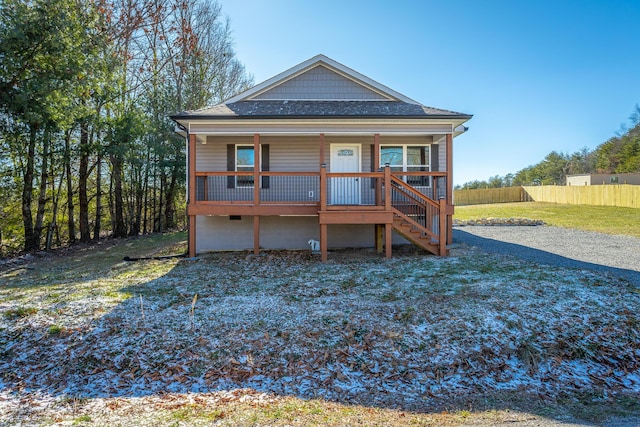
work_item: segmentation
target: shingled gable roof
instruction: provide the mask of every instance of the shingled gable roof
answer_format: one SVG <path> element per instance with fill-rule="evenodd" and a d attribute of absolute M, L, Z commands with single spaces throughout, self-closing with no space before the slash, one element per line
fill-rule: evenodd
<path fill-rule="evenodd" d="M 175 120 L 193 119 L 201 120 L 239 118 L 360 118 L 429 118 L 468 119 L 473 116 L 467 114 L 424 106 L 409 98 L 323 55 L 318 55 L 261 83 L 234 97 L 218 105 L 197 110 L 183 112 L 170 117 Z M 328 74 L 342 85 L 349 88 L 349 94 L 332 94 L 330 89 L 318 99 L 287 99 L 292 86 L 302 78 L 313 79 L 312 73 Z"/>

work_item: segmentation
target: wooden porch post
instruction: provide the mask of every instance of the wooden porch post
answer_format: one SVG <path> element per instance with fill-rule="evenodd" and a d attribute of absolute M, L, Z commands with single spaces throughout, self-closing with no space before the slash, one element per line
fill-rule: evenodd
<path fill-rule="evenodd" d="M 320 235 L 321 257 L 321 261 L 323 262 L 327 262 L 328 258 L 328 246 L 327 239 L 328 235 L 327 230 L 327 224 L 320 224 Z"/>
<path fill-rule="evenodd" d="M 320 133 L 319 138 L 319 162 L 320 166 L 325 163 L 325 135 L 324 133 Z"/>
<path fill-rule="evenodd" d="M 254 198 L 253 196 L 254 206 L 260 205 L 260 191 L 261 177 L 260 172 L 262 168 L 262 164 L 260 145 L 260 134 L 254 134 Z M 259 256 L 260 248 L 260 215 L 254 215 L 253 220 L 254 254 Z"/>
<path fill-rule="evenodd" d="M 254 199 L 254 205 L 260 205 L 260 175 L 261 167 L 260 142 L 260 134 L 254 134 Z"/>
<path fill-rule="evenodd" d="M 326 165 L 324 162 L 320 167 L 320 211 L 326 211 L 327 207 L 327 186 Z"/>
<path fill-rule="evenodd" d="M 375 172 L 379 169 L 380 163 L 380 134 L 375 133 L 374 136 L 373 153 L 371 153 L 372 157 L 372 168 L 371 172 Z M 375 224 L 374 231 L 375 234 L 374 239 L 377 253 L 381 254 L 383 251 L 383 224 Z M 380 179 L 375 179 L 375 202 L 376 206 L 381 205 L 381 199 L 382 183 Z"/>
<path fill-rule="evenodd" d="M 391 169 L 389 164 L 385 164 L 384 173 L 385 199 L 385 210 L 390 212 L 391 208 Z M 392 254 L 392 228 L 391 224 L 385 224 L 385 258 L 391 258 Z"/>
<path fill-rule="evenodd" d="M 189 241 L 188 239 L 189 257 L 193 259 L 196 255 L 196 231 L 195 233 L 196 225 L 196 219 L 195 215 L 189 215 Z"/>
<path fill-rule="evenodd" d="M 379 255 L 383 253 L 383 246 L 384 242 L 383 237 L 383 232 L 385 225 L 381 224 L 375 224 L 375 243 L 376 251 Z"/>
<path fill-rule="evenodd" d="M 196 175 L 195 177 L 196 169 L 196 134 L 189 134 L 189 141 L 188 139 L 189 147 L 188 152 L 189 178 L 189 190 L 188 197 L 189 201 L 188 203 L 190 207 L 196 203 Z M 189 232 L 188 245 L 189 257 L 193 258 L 196 254 L 196 216 L 188 213 L 189 221 Z"/>
<path fill-rule="evenodd" d="M 447 224 L 446 242 L 450 245 L 453 241 L 452 236 L 453 212 L 454 214 L 453 199 L 453 162 L 452 158 L 453 146 L 453 135 L 450 133 L 446 135 L 446 159 L 447 167 L 446 165 L 447 176 L 446 180 Z"/>
<path fill-rule="evenodd" d="M 385 257 L 387 258 L 391 258 L 392 256 L 392 225 L 390 224 L 386 224 L 385 227 Z"/>
<path fill-rule="evenodd" d="M 385 210 L 391 210 L 391 169 L 389 164 L 385 164 L 384 173 L 385 196 Z"/>
<path fill-rule="evenodd" d="M 443 198 L 439 200 L 439 208 L 440 212 L 439 217 L 439 256 L 444 257 L 447 253 L 446 244 L 447 246 L 446 238 L 444 237 L 448 237 L 450 233 L 447 233 L 447 217 L 445 217 L 446 207 L 447 201 Z"/>
<path fill-rule="evenodd" d="M 326 211 L 327 207 L 327 187 L 326 166 L 325 162 L 320 165 L 320 211 Z M 321 261 L 325 263 L 328 259 L 328 244 L 327 240 L 328 234 L 327 229 L 327 225 L 320 223 L 320 239 Z M 323 141 L 324 139 L 322 135 L 321 140 L 321 146 L 323 146 Z M 323 151 L 321 148 L 321 152 Z"/>
<path fill-rule="evenodd" d="M 374 138 L 374 153 L 372 153 L 373 159 L 374 170 L 370 172 L 375 172 L 379 169 L 380 165 L 380 135 L 375 133 Z M 378 179 L 376 182 L 375 194 L 376 200 L 376 205 L 381 205 L 381 200 L 382 182 Z"/>

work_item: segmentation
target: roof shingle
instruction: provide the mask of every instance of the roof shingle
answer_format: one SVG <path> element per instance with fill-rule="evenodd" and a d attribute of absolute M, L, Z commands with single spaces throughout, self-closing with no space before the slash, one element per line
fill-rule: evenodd
<path fill-rule="evenodd" d="M 178 119 L 202 119 L 238 117 L 253 118 L 267 117 L 271 118 L 314 117 L 318 118 L 325 117 L 380 117 L 399 118 L 428 117 L 469 118 L 467 114 L 398 101 L 285 101 L 242 101 L 226 104 L 220 104 L 198 110 L 182 112 L 171 118 Z"/>

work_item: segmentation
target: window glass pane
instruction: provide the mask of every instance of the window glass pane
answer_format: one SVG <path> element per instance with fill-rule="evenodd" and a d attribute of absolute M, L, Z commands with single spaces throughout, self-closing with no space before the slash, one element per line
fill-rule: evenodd
<path fill-rule="evenodd" d="M 237 179 L 237 186 L 253 186 L 254 181 L 253 176 L 238 176 Z"/>
<path fill-rule="evenodd" d="M 237 176 L 237 186 L 253 186 L 254 183 L 253 174 L 255 162 L 254 153 L 254 148 L 250 146 L 237 146 L 236 155 L 236 170 L 240 172 L 250 172 L 252 175 L 242 176 Z"/>
<path fill-rule="evenodd" d="M 248 167 L 244 167 L 238 166 L 236 171 L 243 172 L 249 172 L 253 175 L 247 175 L 237 176 L 237 185 L 240 186 L 253 186 L 254 181 L 253 172 L 253 166 Z"/>
<path fill-rule="evenodd" d="M 387 162 L 391 165 L 403 165 L 403 146 L 382 146 L 381 151 L 380 158 L 381 166 L 384 166 Z"/>
<path fill-rule="evenodd" d="M 428 147 L 410 146 L 407 149 L 407 165 L 429 165 L 429 156 Z"/>
<path fill-rule="evenodd" d="M 254 166 L 254 151 L 253 147 L 237 147 L 237 152 L 236 163 L 239 171 L 241 166 Z"/>
<path fill-rule="evenodd" d="M 407 176 L 407 183 L 414 186 L 429 186 L 429 176 Z M 417 167 L 416 166 L 412 167 L 407 167 L 407 172 L 426 172 L 430 169 L 425 166 L 421 166 Z"/>

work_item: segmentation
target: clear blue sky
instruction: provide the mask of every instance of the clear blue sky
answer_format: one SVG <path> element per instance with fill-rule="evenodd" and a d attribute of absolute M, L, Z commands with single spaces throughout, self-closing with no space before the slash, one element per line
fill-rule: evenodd
<path fill-rule="evenodd" d="M 259 83 L 303 61 L 321 53 L 425 105 L 473 114 L 469 132 L 454 140 L 454 180 L 456 184 L 517 171 L 540 161 L 552 150 L 572 153 L 584 147 L 592 149 L 616 134 L 640 101 L 640 0 L 554 0 L 414 0 L 219 0 L 224 14 L 230 18 L 237 56 Z"/>

